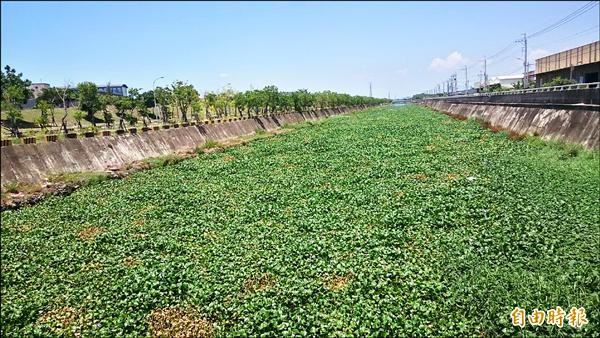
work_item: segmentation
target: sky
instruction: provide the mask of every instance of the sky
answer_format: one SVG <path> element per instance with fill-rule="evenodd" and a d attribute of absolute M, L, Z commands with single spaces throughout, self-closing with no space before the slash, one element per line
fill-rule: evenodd
<path fill-rule="evenodd" d="M 250 2 L 1 2 L 1 63 L 12 67 L 34 82 L 46 82 L 54 86 L 89 81 L 99 84 L 126 84 L 130 87 L 152 90 L 154 79 L 156 86 L 165 86 L 176 80 L 190 82 L 200 92 L 221 90 L 227 86 L 240 91 L 274 85 L 284 92 L 303 88 L 312 91 L 329 90 L 357 95 L 369 95 L 369 82 L 374 96 L 400 98 L 423 92 L 446 80 L 456 71 L 460 90 L 465 86 L 465 64 L 470 84 L 477 82 L 483 69 L 483 58 L 494 54 L 511 44 L 511 48 L 487 62 L 488 76 L 522 73 L 522 47 L 515 42 L 523 33 L 532 34 L 562 19 L 589 2 Z M 598 40 L 599 8 L 595 7 L 565 24 L 529 40 L 529 61 L 534 65 L 536 58 Z"/>

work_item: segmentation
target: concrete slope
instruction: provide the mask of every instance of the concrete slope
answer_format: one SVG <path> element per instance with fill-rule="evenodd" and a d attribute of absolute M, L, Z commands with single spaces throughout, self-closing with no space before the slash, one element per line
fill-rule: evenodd
<path fill-rule="evenodd" d="M 0 153 L 1 185 L 11 182 L 41 183 L 49 174 L 90 171 L 104 171 L 112 167 L 120 167 L 132 162 L 154 157 L 166 155 L 195 148 L 209 140 L 222 141 L 252 134 L 261 129 L 269 131 L 279 128 L 283 125 L 321 118 L 366 108 L 359 107 L 355 108 L 340 108 L 298 113 L 283 114 L 215 124 L 206 124 L 117 136 L 98 137 L 78 139 L 69 139 L 53 142 L 2 147 Z"/>
<path fill-rule="evenodd" d="M 549 105 L 526 106 L 517 104 L 513 105 L 497 105 L 470 103 L 454 103 L 443 100 L 430 100 L 423 103 L 427 106 L 442 112 L 459 115 L 464 117 L 480 119 L 490 123 L 491 125 L 521 134 L 538 135 L 544 139 L 562 140 L 580 144 L 590 149 L 599 148 L 599 137 L 600 113 L 596 107 L 585 107 L 581 108 L 574 105 L 570 107 L 564 106 L 556 107 Z"/>

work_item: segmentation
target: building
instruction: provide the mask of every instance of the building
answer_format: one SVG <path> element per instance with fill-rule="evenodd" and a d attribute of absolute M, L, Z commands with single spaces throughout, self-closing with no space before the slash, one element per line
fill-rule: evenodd
<path fill-rule="evenodd" d="M 498 85 L 498 84 L 503 88 L 513 88 L 514 84 L 523 82 L 523 74 L 516 74 L 514 75 L 502 75 L 489 78 L 488 81 L 487 85 L 490 86 Z"/>
<path fill-rule="evenodd" d="M 27 88 L 30 89 L 32 91 L 32 95 L 34 99 L 36 99 L 40 96 L 42 95 L 44 89 L 47 89 L 51 86 L 47 83 L 33 83 Z"/>
<path fill-rule="evenodd" d="M 590 83 L 599 81 L 600 64 L 600 40 L 592 43 L 547 56 L 536 60 L 536 84 L 539 87 L 557 77 L 574 80 L 578 83 Z"/>
<path fill-rule="evenodd" d="M 127 96 L 127 91 L 128 87 L 124 84 L 116 86 L 109 85 L 111 86 L 106 86 L 97 86 L 99 94 L 100 93 L 108 93 L 108 92 L 107 88 L 110 88 L 110 93 L 114 95 L 121 96 Z"/>

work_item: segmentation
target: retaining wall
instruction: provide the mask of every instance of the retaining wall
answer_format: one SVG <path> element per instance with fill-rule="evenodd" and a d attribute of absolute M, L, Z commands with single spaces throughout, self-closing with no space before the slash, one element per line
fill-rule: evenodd
<path fill-rule="evenodd" d="M 340 108 L 298 113 L 281 114 L 268 117 L 259 117 L 224 123 L 199 125 L 116 136 L 97 137 L 80 139 L 67 139 L 56 142 L 17 145 L 0 148 L 0 161 L 1 186 L 9 182 L 41 183 L 49 174 L 90 171 L 103 171 L 147 158 L 171 154 L 185 150 L 193 149 L 209 140 L 222 141 L 252 134 L 261 129 L 269 131 L 279 128 L 284 124 L 288 124 L 317 119 L 365 108 L 365 106 L 355 108 Z"/>
<path fill-rule="evenodd" d="M 426 100 L 423 104 L 436 110 L 469 118 L 477 118 L 488 122 L 493 125 L 521 134 L 538 135 L 544 139 L 559 139 L 580 144 L 588 148 L 598 149 L 600 142 L 599 138 L 600 112 L 597 107 L 554 107 L 550 105 L 532 107 L 520 105 L 495 105 L 476 103 L 459 103 L 443 100 Z"/>
<path fill-rule="evenodd" d="M 553 104 L 592 104 L 596 105 L 600 104 L 600 88 L 588 88 L 584 89 L 557 91 L 533 92 L 512 94 L 492 93 L 488 94 L 482 93 L 476 96 L 468 96 L 446 97 L 442 99 L 434 99 L 456 103 L 503 103 L 507 104 L 526 103 Z"/>

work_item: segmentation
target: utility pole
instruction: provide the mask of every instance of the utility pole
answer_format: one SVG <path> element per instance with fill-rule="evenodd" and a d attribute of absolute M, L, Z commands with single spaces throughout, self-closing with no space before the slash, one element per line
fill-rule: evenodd
<path fill-rule="evenodd" d="M 454 91 L 457 92 L 458 90 L 457 77 L 457 73 L 455 73 L 454 76 Z"/>
<path fill-rule="evenodd" d="M 465 72 L 465 91 L 468 91 L 468 72 L 466 64 L 464 68 Z"/>
<path fill-rule="evenodd" d="M 369 86 L 369 96 L 372 97 L 372 84 L 370 81 Z"/>
<path fill-rule="evenodd" d="M 487 59 L 484 55 L 484 89 L 486 88 L 488 83 L 487 66 Z"/>
<path fill-rule="evenodd" d="M 162 79 L 165 77 L 161 76 L 157 78 L 153 81 L 153 94 L 154 102 L 153 113 L 156 117 L 156 101 L 155 88 L 155 84 L 157 80 Z M 162 116 L 160 117 L 164 119 L 164 117 Z"/>
<path fill-rule="evenodd" d="M 523 43 L 524 56 L 523 61 L 524 72 L 523 77 L 523 87 L 526 88 L 528 87 L 528 72 L 527 51 L 527 38 L 526 33 L 523 33 L 523 38 L 517 41 Z"/>
<path fill-rule="evenodd" d="M 458 88 L 457 85 L 457 75 L 455 72 L 453 75 L 452 73 L 451 79 L 452 83 L 451 88 L 452 93 L 456 92 Z"/>

